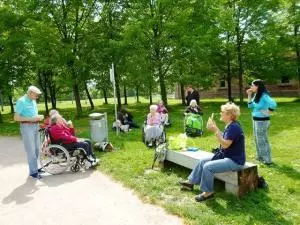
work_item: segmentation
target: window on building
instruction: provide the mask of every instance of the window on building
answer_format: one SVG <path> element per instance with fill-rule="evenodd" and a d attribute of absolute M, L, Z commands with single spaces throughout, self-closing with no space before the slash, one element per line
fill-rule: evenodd
<path fill-rule="evenodd" d="M 288 76 L 281 76 L 281 83 L 283 84 L 290 83 L 290 80 Z"/>
<path fill-rule="evenodd" d="M 220 88 L 225 88 L 226 87 L 226 83 L 225 78 L 224 78 L 220 80 Z"/>

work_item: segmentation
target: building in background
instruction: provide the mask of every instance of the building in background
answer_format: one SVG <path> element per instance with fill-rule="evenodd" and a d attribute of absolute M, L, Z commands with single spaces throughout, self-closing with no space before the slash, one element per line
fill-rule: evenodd
<path fill-rule="evenodd" d="M 272 97 L 300 97 L 300 88 L 299 81 L 295 79 L 290 79 L 287 77 L 283 76 L 280 81 L 273 83 L 266 83 L 266 86 Z M 228 88 L 227 83 L 225 79 L 216 81 L 214 86 L 213 87 L 209 89 L 197 88 L 200 92 L 200 99 L 207 98 L 217 98 L 221 97 L 224 98 L 228 98 Z M 231 90 L 232 94 L 231 94 L 234 99 L 238 99 L 239 97 L 239 92 L 238 79 L 232 79 L 232 86 Z M 177 83 L 175 93 L 175 98 L 177 99 L 181 99 L 181 96 L 180 87 Z M 246 98 L 246 90 L 249 86 L 248 84 L 244 84 L 244 88 L 245 90 L 244 95 Z"/>

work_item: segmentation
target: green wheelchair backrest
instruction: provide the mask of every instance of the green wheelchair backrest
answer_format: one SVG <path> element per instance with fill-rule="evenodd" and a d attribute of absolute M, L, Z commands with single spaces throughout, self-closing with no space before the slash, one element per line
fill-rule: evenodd
<path fill-rule="evenodd" d="M 191 113 L 187 115 L 186 120 L 186 126 L 191 128 L 198 129 L 202 130 L 203 129 L 203 125 L 202 116 L 197 114 L 193 114 Z"/>

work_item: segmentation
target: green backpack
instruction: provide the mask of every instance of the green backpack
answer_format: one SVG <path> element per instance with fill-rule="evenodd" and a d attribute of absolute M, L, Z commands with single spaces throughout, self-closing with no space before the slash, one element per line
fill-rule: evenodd
<path fill-rule="evenodd" d="M 193 114 L 189 114 L 186 120 L 186 126 L 190 128 L 201 130 L 202 130 L 203 122 L 202 124 L 202 119 L 201 115 Z"/>

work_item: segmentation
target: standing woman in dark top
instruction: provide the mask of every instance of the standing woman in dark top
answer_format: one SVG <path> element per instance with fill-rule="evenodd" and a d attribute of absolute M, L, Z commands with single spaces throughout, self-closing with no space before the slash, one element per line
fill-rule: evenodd
<path fill-rule="evenodd" d="M 270 112 L 274 110 L 277 106 L 276 102 L 271 98 L 262 80 L 254 80 L 251 85 L 251 87 L 247 90 L 248 98 L 248 108 L 252 109 L 253 126 L 253 130 L 256 147 L 257 157 L 258 160 L 268 165 L 272 163 L 271 154 L 271 148 L 268 139 L 268 129 L 270 125 Z M 254 96 L 252 97 L 253 92 Z"/>
<path fill-rule="evenodd" d="M 189 106 L 192 99 L 193 101 L 193 99 L 196 100 L 197 105 L 199 105 L 200 101 L 200 95 L 198 91 L 194 89 L 192 85 L 188 85 L 187 89 L 186 100 L 186 105 Z"/>
<path fill-rule="evenodd" d="M 245 148 L 244 133 L 240 125 L 237 121 L 239 117 L 240 113 L 240 108 L 233 103 L 228 103 L 221 106 L 221 115 L 220 120 L 224 122 L 226 126 L 224 132 L 222 133 L 217 126 L 213 118 L 209 118 L 207 125 L 208 130 L 214 132 L 222 153 L 222 157 L 215 158 L 211 156 L 209 156 L 200 160 L 189 176 L 187 181 L 181 181 L 179 182 L 184 188 L 193 189 L 193 186 L 197 184 L 199 185 L 202 192 L 201 194 L 196 196 L 195 199 L 197 201 L 204 201 L 214 196 L 214 174 L 228 171 L 237 170 L 241 168 L 245 163 L 246 159 L 245 154 Z"/>

